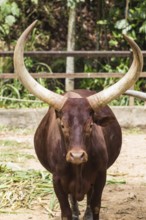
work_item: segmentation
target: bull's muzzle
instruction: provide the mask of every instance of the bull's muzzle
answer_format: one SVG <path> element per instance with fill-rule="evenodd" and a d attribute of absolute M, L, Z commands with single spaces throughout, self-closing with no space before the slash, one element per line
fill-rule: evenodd
<path fill-rule="evenodd" d="M 88 157 L 87 153 L 83 150 L 71 150 L 67 153 L 66 158 L 67 162 L 68 162 L 79 165 L 80 164 L 84 163 L 88 161 Z"/>

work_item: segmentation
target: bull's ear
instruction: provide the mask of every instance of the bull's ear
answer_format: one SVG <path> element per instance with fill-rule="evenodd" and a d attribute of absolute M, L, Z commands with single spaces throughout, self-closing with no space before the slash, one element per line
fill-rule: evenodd
<path fill-rule="evenodd" d="M 56 118 L 61 118 L 61 111 L 55 110 Z"/>
<path fill-rule="evenodd" d="M 94 123 L 96 123 L 96 124 L 104 127 L 108 125 L 112 122 L 115 121 L 115 116 L 113 115 L 108 114 L 110 115 L 106 114 L 108 115 L 105 114 L 99 114 L 95 112 L 94 114 L 93 121 L 94 119 Z"/>

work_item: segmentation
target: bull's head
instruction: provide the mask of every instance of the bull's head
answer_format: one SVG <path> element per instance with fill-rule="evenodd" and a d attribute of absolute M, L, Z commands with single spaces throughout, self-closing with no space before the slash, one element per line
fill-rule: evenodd
<path fill-rule="evenodd" d="M 91 140 L 90 136 L 92 131 L 93 121 L 93 111 L 87 100 L 84 98 L 68 98 L 61 111 L 56 113 L 58 120 L 59 126 L 62 134 L 64 138 L 64 142 L 66 147 L 67 154 L 66 155 L 66 160 L 74 164 L 80 164 L 88 161 L 88 148 L 90 145 L 90 140 Z"/>
<path fill-rule="evenodd" d="M 116 83 L 108 88 L 98 93 L 91 95 L 86 98 L 77 97 L 75 98 L 71 98 L 57 94 L 41 86 L 38 82 L 34 80 L 25 67 L 23 54 L 24 52 L 24 46 L 27 38 L 30 32 L 36 24 L 36 20 L 23 32 L 18 41 L 14 53 L 14 63 L 15 71 L 24 85 L 29 91 L 40 99 L 46 102 L 61 114 L 58 116 L 60 121 L 61 130 L 63 133 L 65 141 L 69 143 L 70 150 L 68 152 L 66 157 L 67 161 L 78 164 L 88 161 L 88 157 L 84 145 L 85 141 L 90 135 L 92 129 L 93 123 L 93 119 L 91 116 L 91 112 L 95 111 L 100 108 L 108 104 L 109 102 L 118 97 L 122 94 L 134 84 L 138 78 L 142 70 L 143 64 L 143 59 L 142 54 L 140 49 L 137 45 L 130 37 L 124 36 L 124 37 L 130 45 L 133 51 L 133 62 L 126 75 Z M 68 110 L 68 106 L 71 106 L 69 112 Z"/>

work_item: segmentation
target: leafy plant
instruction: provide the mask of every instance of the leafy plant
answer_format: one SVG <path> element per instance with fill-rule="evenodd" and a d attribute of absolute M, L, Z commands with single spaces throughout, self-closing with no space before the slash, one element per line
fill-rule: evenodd
<path fill-rule="evenodd" d="M 29 92 L 27 89 L 25 89 L 21 82 L 17 79 L 12 79 L 14 80 L 9 80 L 6 82 L 1 80 L 0 100 L 0 107 L 11 108 L 17 108 L 40 107 L 49 106 L 46 104 L 39 100 L 31 94 Z M 42 62 L 33 61 L 33 60 L 27 57 L 26 59 L 25 57 L 25 64 L 29 70 L 30 72 L 35 71 L 40 73 L 43 72 L 48 72 L 48 74 L 51 74 L 52 72 L 51 68 L 46 64 Z M 51 79 L 53 80 L 40 78 L 36 80 L 44 87 L 51 89 L 60 94 L 62 94 L 64 93 L 63 86 L 57 79 Z M 35 66 L 35 70 L 34 68 Z"/>
<path fill-rule="evenodd" d="M 11 28 L 16 21 L 20 15 L 20 11 L 16 2 L 11 2 L 7 0 L 4 0 L 0 2 L 0 27 L 1 39 L 5 39 L 10 32 Z"/>

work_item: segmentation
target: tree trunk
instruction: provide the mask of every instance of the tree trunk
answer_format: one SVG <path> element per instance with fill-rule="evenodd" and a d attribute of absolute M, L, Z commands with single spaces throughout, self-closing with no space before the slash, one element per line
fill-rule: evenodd
<path fill-rule="evenodd" d="M 129 7 L 130 0 L 126 0 L 125 15 L 125 19 L 127 20 L 128 19 L 128 15 Z"/>
<path fill-rule="evenodd" d="M 76 10 L 76 4 L 74 7 L 69 9 L 69 13 L 68 28 L 67 46 L 67 51 L 74 51 L 75 49 L 75 32 Z M 74 57 L 67 57 L 66 62 L 66 73 L 69 74 L 74 73 Z M 74 88 L 74 79 L 70 79 L 66 78 L 65 85 L 65 90 L 68 91 L 73 90 Z"/>

